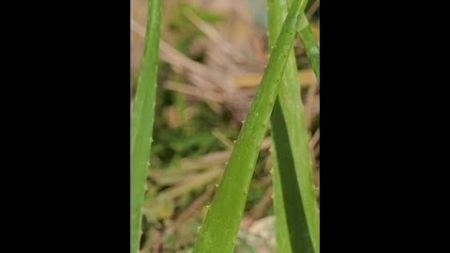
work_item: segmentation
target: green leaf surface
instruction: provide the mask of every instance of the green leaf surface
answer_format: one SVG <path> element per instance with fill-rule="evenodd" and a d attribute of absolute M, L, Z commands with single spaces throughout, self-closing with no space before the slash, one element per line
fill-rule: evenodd
<path fill-rule="evenodd" d="M 300 14 L 305 8 L 306 1 L 296 1 L 289 12 L 271 55 L 260 84 L 238 138 L 220 184 L 199 233 L 193 252 L 198 253 L 231 253 L 234 247 L 234 241 L 237 234 L 244 209 L 250 183 L 255 167 L 260 148 L 278 92 L 279 85 L 281 81 L 289 53 L 292 49 Z"/>
<path fill-rule="evenodd" d="M 293 50 L 292 50 L 288 60 L 276 103 L 271 117 L 273 146 L 272 145 L 273 165 L 274 209 L 276 220 L 277 244 L 277 252 L 290 253 L 319 253 L 319 230 L 317 206 L 313 185 L 312 166 L 309 155 L 308 134 L 304 117 L 304 110 L 301 102 L 300 89 L 298 84 L 297 67 Z M 287 12 L 289 3 L 285 0 L 268 0 L 269 34 L 269 45 L 273 44 L 281 28 L 282 22 Z M 305 17 L 303 13 L 300 25 L 305 25 L 304 21 Z M 300 31 L 308 31 L 303 26 Z"/>
<path fill-rule="evenodd" d="M 320 81 L 320 51 L 315 40 L 310 26 L 307 17 L 303 14 L 297 28 L 297 31 L 302 42 L 309 62 L 315 74 L 318 81 Z M 293 0 L 289 0 L 290 3 Z"/>
<path fill-rule="evenodd" d="M 139 249 L 139 244 L 141 233 L 142 210 L 145 196 L 145 189 L 152 139 L 155 104 L 156 85 L 158 68 L 160 27 L 161 4 L 161 0 L 148 0 L 148 6 L 149 10 L 148 15 L 144 54 L 141 64 L 140 76 L 138 80 L 137 87 L 131 119 L 131 146 L 130 151 L 131 161 L 131 180 L 130 231 L 130 253 L 137 253 Z"/>

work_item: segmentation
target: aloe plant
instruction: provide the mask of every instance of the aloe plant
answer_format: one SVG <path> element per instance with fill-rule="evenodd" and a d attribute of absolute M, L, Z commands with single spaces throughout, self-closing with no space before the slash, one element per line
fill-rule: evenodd
<path fill-rule="evenodd" d="M 292 49 L 299 18 L 305 7 L 307 1 L 303 0 L 294 2 L 284 23 L 274 47 L 259 87 L 246 118 L 226 168 L 224 174 L 199 233 L 193 252 L 198 253 L 214 252 L 219 253 L 229 253 L 233 251 L 235 237 L 238 231 L 247 196 L 249 186 L 254 170 L 259 151 L 272 111 L 289 54 Z"/>
<path fill-rule="evenodd" d="M 271 47 L 269 62 L 258 90 L 234 148 L 222 179 L 195 244 L 194 253 L 212 252 L 223 253 L 232 251 L 247 197 L 247 193 L 258 155 L 260 146 L 270 118 L 272 123 L 274 170 L 273 176 L 275 193 L 274 198 L 275 212 L 277 220 L 277 252 L 319 253 L 318 214 L 313 185 L 311 163 L 308 150 L 308 137 L 301 104 L 296 65 L 293 49 L 293 41 L 297 32 L 304 45 L 308 59 L 319 81 L 320 74 L 319 50 L 314 39 L 306 17 L 303 13 L 307 0 L 295 0 L 288 13 L 289 0 L 269 0 L 269 43 Z M 152 140 L 158 60 L 161 4 L 161 0 L 149 0 L 147 26 L 144 54 L 132 111 L 131 128 L 131 210 L 130 231 L 131 240 L 130 253 L 138 252 L 141 233 L 141 223 L 147 173 Z"/>
<path fill-rule="evenodd" d="M 297 78 L 297 67 L 293 50 L 290 54 L 278 95 L 271 118 L 273 146 L 272 145 L 273 165 L 274 209 L 276 220 L 277 244 L 277 252 L 290 253 L 294 252 L 311 253 L 319 253 L 319 232 L 318 215 L 315 194 L 313 189 L 312 164 L 309 156 L 308 139 L 308 134 L 304 117 L 304 111 L 301 102 L 300 90 Z M 287 13 L 289 1 L 285 0 L 268 0 L 269 34 L 269 45 L 274 44 L 277 36 L 281 29 L 282 21 Z M 309 39 L 310 30 L 304 14 L 302 14 L 297 30 L 300 36 Z M 317 55 L 309 54 L 310 61 L 317 76 L 319 62 L 315 60 Z M 308 41 L 304 48 L 315 46 L 315 42 Z"/>
<path fill-rule="evenodd" d="M 141 236 L 141 230 L 142 208 L 144 202 L 146 181 L 148 170 L 148 163 L 150 154 L 152 139 L 155 102 L 156 85 L 158 65 L 160 28 L 161 0 L 148 0 L 148 15 L 144 53 L 141 64 L 140 71 L 131 119 L 131 147 L 130 151 L 131 163 L 131 191 L 130 238 L 131 242 L 130 247 L 130 253 L 137 253 L 139 249 L 139 240 Z"/>

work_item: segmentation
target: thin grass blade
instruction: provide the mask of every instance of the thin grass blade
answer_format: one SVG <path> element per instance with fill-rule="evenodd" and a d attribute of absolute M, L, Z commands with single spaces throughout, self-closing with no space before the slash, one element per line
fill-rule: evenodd
<path fill-rule="evenodd" d="M 150 154 L 152 139 L 154 115 L 157 73 L 158 69 L 160 27 L 161 0 L 148 0 L 148 14 L 144 53 L 141 65 L 141 69 L 136 92 L 131 119 L 131 146 L 130 150 L 131 162 L 131 182 L 130 229 L 130 253 L 137 253 L 139 249 L 139 242 L 142 231 L 141 230 L 142 208 L 145 196 L 145 188 L 148 171 L 148 163 Z"/>
<path fill-rule="evenodd" d="M 306 15 L 302 14 L 301 19 L 298 26 L 297 31 L 302 42 L 309 62 L 316 76 L 317 80 L 320 80 L 320 51 L 315 40 L 308 21 Z M 293 0 L 289 0 L 290 2 Z"/>

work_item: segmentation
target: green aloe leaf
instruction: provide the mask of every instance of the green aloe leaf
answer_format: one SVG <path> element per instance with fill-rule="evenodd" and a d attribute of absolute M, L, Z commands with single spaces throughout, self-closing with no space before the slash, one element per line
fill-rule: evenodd
<path fill-rule="evenodd" d="M 260 84 L 234 148 L 220 184 L 199 233 L 193 252 L 198 253 L 231 253 L 234 247 L 234 241 L 237 234 L 244 209 L 250 183 L 253 174 L 261 143 L 262 143 L 283 75 L 288 56 L 293 46 L 294 39 L 300 15 L 305 7 L 306 1 L 297 1 L 292 6 L 286 19 L 271 55 Z"/>
<path fill-rule="evenodd" d="M 312 166 L 309 155 L 308 134 L 304 117 L 304 111 L 301 101 L 300 88 L 298 84 L 297 67 L 293 50 L 291 50 L 281 85 L 271 118 L 273 146 L 272 145 L 273 165 L 274 209 L 276 220 L 277 244 L 277 252 L 290 253 L 319 253 L 319 228 L 317 206 L 313 185 Z M 269 34 L 269 45 L 274 44 L 288 9 L 286 0 L 268 0 Z M 303 13 L 301 23 L 305 17 Z M 302 28 L 302 32 L 308 29 Z"/>
<path fill-rule="evenodd" d="M 298 33 L 301 40 L 303 44 L 308 60 L 316 76 L 317 80 L 320 80 L 320 51 L 315 40 L 310 26 L 306 15 L 302 14 L 301 19 L 297 28 Z M 290 3 L 293 0 L 289 0 Z"/>
<path fill-rule="evenodd" d="M 159 52 L 160 22 L 161 8 L 161 0 L 148 0 L 148 14 L 144 53 L 141 65 L 140 75 L 138 81 L 131 119 L 131 148 L 130 152 L 131 160 L 131 176 L 130 235 L 130 253 L 137 253 L 139 249 L 139 244 L 141 233 L 142 208 L 145 196 L 145 190 L 152 139 L 155 104 L 155 97 L 158 66 Z"/>

